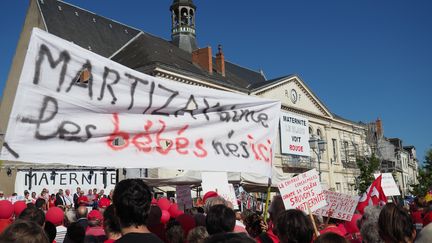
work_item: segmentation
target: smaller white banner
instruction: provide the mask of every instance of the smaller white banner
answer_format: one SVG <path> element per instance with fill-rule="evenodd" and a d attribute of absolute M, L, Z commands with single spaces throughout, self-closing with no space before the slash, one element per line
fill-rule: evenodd
<path fill-rule="evenodd" d="M 303 211 L 308 215 L 308 207 L 312 211 L 316 210 L 327 205 L 324 193 L 319 180 L 319 175 L 315 168 L 288 180 L 281 182 L 278 186 L 286 209 L 292 209 L 296 208 Z"/>
<path fill-rule="evenodd" d="M 101 189 L 105 190 L 105 194 L 109 194 L 109 191 L 115 187 L 116 181 L 116 171 L 107 171 L 106 181 L 107 187 L 104 188 L 103 177 L 103 171 L 94 171 L 90 179 L 89 175 L 89 171 L 59 171 L 55 170 L 55 175 L 51 171 L 33 171 L 30 178 L 29 172 L 25 171 L 21 171 L 17 172 L 15 183 L 15 192 L 19 195 L 23 195 L 25 189 L 31 192 L 35 192 L 39 195 L 43 188 L 47 188 L 50 194 L 55 193 L 60 189 L 64 190 L 69 189 L 72 194 L 76 192 L 76 188 L 79 187 L 86 192 L 90 189 L 98 188 L 98 193 Z M 30 180 L 31 182 L 31 189 L 30 186 Z"/>
<path fill-rule="evenodd" d="M 359 196 L 348 195 L 332 191 L 324 190 L 325 198 L 326 196 L 327 205 L 313 212 L 313 214 L 328 217 L 330 211 L 332 212 L 330 217 L 347 221 L 351 221 L 353 215 L 358 204 Z"/>
<path fill-rule="evenodd" d="M 204 194 L 209 191 L 214 191 L 218 193 L 218 195 L 222 197 L 233 204 L 234 209 L 238 209 L 238 203 L 236 198 L 234 189 L 232 184 L 228 184 L 228 180 L 227 173 L 225 172 L 201 172 L 202 178 L 202 184 L 203 194 Z"/>
<path fill-rule="evenodd" d="M 398 187 L 391 173 L 382 173 L 382 178 L 381 185 L 383 189 L 385 196 L 397 196 L 401 195 Z M 375 179 L 381 174 L 374 174 Z"/>
<path fill-rule="evenodd" d="M 193 207 L 193 202 L 191 194 L 191 190 L 189 186 L 179 185 L 181 186 L 176 186 L 176 196 L 178 208 L 181 210 L 189 209 Z"/>
<path fill-rule="evenodd" d="M 281 112 L 280 123 L 281 152 L 283 154 L 288 154 L 304 156 L 310 156 L 309 137 L 309 129 L 308 120 L 305 118 L 285 112 Z"/>

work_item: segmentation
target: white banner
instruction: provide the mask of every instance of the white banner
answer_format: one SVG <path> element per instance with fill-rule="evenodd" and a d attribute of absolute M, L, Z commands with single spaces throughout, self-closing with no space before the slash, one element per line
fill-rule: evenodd
<path fill-rule="evenodd" d="M 398 187 L 391 173 L 382 173 L 382 175 L 381 186 L 386 197 L 387 196 L 397 196 L 401 195 Z M 375 180 L 378 176 L 379 177 L 380 174 L 374 174 Z"/>
<path fill-rule="evenodd" d="M 309 127 L 307 119 L 290 113 L 285 112 L 281 112 L 280 123 L 281 154 L 287 154 L 305 156 L 310 156 L 309 137 Z"/>
<path fill-rule="evenodd" d="M 188 209 L 193 207 L 193 203 L 190 186 L 186 185 L 179 185 L 177 186 L 176 187 L 176 198 L 177 204 L 179 209 L 182 210 Z"/>
<path fill-rule="evenodd" d="M 296 208 L 304 211 L 307 215 L 309 212 L 308 208 L 312 212 L 318 209 L 327 205 L 326 199 L 322 189 L 321 184 L 319 180 L 319 175 L 315 168 L 290 179 L 281 182 L 278 186 L 284 203 L 285 209 L 292 209 Z"/>
<path fill-rule="evenodd" d="M 116 180 L 116 171 L 107 171 L 106 182 L 107 187 L 104 188 L 103 171 L 94 171 L 91 177 L 89 177 L 90 171 L 61 171 L 55 170 L 55 174 L 50 171 L 33 171 L 30 177 L 29 171 L 18 171 L 16 176 L 15 185 L 15 191 L 19 195 L 23 195 L 25 189 L 31 192 L 36 192 L 38 196 L 43 188 L 47 188 L 50 193 L 55 193 L 60 189 L 69 189 L 72 194 L 76 192 L 76 188 L 79 187 L 86 192 L 90 189 L 98 188 L 98 192 L 103 188 L 107 196 L 110 190 L 115 188 Z"/>
<path fill-rule="evenodd" d="M 128 68 L 39 29 L 34 29 L 31 38 L 6 133 L 0 159 L 38 163 L 59 163 L 86 166 L 144 168 L 164 167 L 168 168 L 215 171 L 250 172 L 270 176 L 274 152 L 274 147 L 280 110 L 280 101 L 264 99 L 190 85 L 150 76 Z"/>
<path fill-rule="evenodd" d="M 328 217 L 330 210 L 331 212 L 331 217 L 334 218 L 343 220 L 347 221 L 351 221 L 353 215 L 357 206 L 360 197 L 351 195 L 344 194 L 332 191 L 324 190 L 325 198 L 326 196 L 327 205 L 313 212 L 314 214 L 322 216 Z"/>
<path fill-rule="evenodd" d="M 228 184 L 228 180 L 227 173 L 225 172 L 203 172 L 201 173 L 202 177 L 202 186 L 203 196 L 206 192 L 210 191 L 214 191 L 218 193 L 218 195 L 222 197 L 233 204 L 234 209 L 239 209 L 238 204 L 237 198 L 236 197 L 234 188 L 232 184 Z"/>

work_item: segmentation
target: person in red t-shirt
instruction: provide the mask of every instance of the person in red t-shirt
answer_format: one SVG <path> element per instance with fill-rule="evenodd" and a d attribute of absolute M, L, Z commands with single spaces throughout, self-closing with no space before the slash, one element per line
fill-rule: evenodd
<path fill-rule="evenodd" d="M 48 208 L 56 207 L 55 203 L 56 199 L 56 198 L 55 194 L 51 194 L 49 199 L 48 202 Z"/>
<path fill-rule="evenodd" d="M 78 205 L 81 206 L 87 206 L 89 202 L 89 200 L 87 196 L 85 194 L 84 196 L 84 191 L 80 191 L 80 196 L 78 198 Z"/>

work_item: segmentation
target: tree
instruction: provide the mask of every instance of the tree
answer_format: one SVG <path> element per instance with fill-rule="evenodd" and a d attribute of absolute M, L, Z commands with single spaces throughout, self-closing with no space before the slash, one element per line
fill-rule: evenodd
<path fill-rule="evenodd" d="M 374 173 L 379 169 L 380 165 L 380 161 L 375 155 L 374 153 L 370 158 L 357 158 L 357 165 L 360 171 L 360 174 L 357 179 L 357 188 L 359 195 L 362 195 L 372 183 L 375 178 L 374 177 Z"/>
<path fill-rule="evenodd" d="M 432 148 L 431 148 L 426 152 L 425 159 L 425 160 L 423 164 L 423 168 L 419 169 L 418 181 L 419 183 L 415 185 L 411 185 L 413 189 L 411 192 L 414 196 L 420 197 L 424 197 L 431 188 L 432 186 Z"/>

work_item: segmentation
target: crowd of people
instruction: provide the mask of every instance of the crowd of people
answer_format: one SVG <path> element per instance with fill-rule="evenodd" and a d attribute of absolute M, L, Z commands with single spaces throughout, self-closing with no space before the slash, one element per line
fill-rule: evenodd
<path fill-rule="evenodd" d="M 206 193 L 203 198 L 203 207 L 196 207 L 183 211 L 178 209 L 176 205 L 165 198 L 154 200 L 152 190 L 140 179 L 127 179 L 118 183 L 113 191 L 105 196 L 104 191 L 90 190 L 86 194 L 79 187 L 73 195 L 68 189 L 51 195 L 45 188 L 39 196 L 24 193 L 24 197 L 13 195 L 7 198 L 0 192 L 0 242 L 39 242 L 43 243 L 82 242 L 165 242 L 169 243 L 228 242 L 257 242 L 261 243 L 274 242 L 292 243 L 363 242 L 369 243 L 382 242 L 432 242 L 432 211 L 422 202 L 418 200 L 407 210 L 391 202 L 383 206 L 367 206 L 363 215 L 355 214 L 351 221 L 343 221 L 332 218 L 309 216 L 299 210 L 293 209 L 285 210 L 281 196 L 274 197 L 269 208 L 269 219 L 265 221 L 261 212 L 246 210 L 242 212 L 233 210 L 232 205 L 214 192 Z"/>

